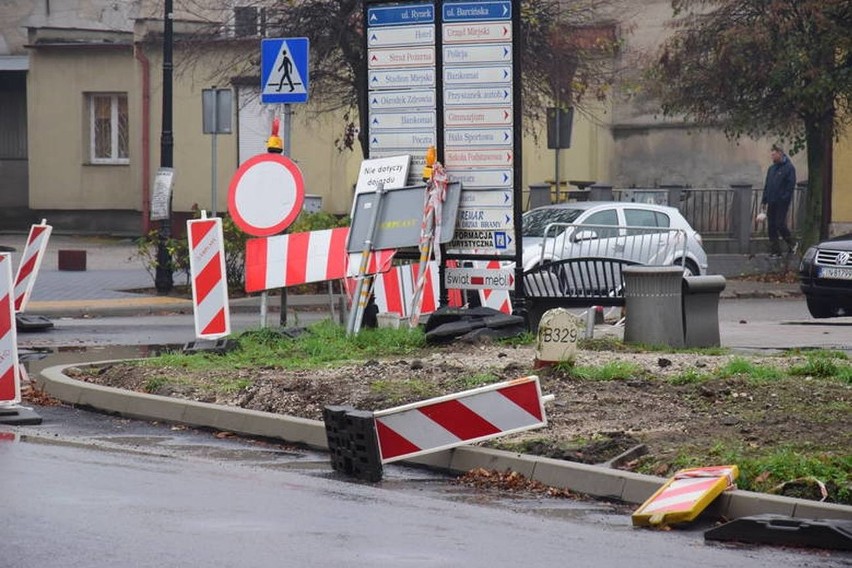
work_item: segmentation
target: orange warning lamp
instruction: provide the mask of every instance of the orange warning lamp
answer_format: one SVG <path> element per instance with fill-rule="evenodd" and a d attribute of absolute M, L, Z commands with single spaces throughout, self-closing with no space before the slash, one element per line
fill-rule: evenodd
<path fill-rule="evenodd" d="M 437 159 L 437 154 L 435 146 L 430 146 L 427 150 L 425 158 L 425 165 L 423 169 L 422 176 L 424 181 L 432 178 L 432 169 Z"/>
<path fill-rule="evenodd" d="M 268 139 L 267 144 L 267 151 L 270 153 L 283 153 L 283 144 L 281 139 L 278 135 L 280 123 L 280 118 L 275 117 L 272 124 L 271 135 Z"/>

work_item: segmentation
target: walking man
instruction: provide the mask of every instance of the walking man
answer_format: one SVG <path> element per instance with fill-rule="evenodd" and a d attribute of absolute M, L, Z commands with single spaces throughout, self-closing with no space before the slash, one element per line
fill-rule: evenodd
<path fill-rule="evenodd" d="M 796 170 L 788 156 L 784 154 L 783 148 L 776 144 L 771 147 L 770 155 L 773 163 L 768 169 L 762 199 L 761 209 L 766 215 L 768 226 L 768 236 L 770 243 L 770 258 L 779 258 L 781 254 L 779 238 L 783 238 L 787 245 L 789 254 L 795 254 L 799 245 L 791 235 L 786 223 L 786 219 L 796 184 Z"/>

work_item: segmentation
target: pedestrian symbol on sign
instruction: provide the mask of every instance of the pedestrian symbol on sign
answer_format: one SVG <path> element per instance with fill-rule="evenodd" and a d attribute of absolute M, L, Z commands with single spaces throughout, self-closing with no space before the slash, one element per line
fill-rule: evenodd
<path fill-rule="evenodd" d="M 309 46 L 307 38 L 290 38 L 288 39 L 266 39 L 262 41 L 261 52 L 261 69 L 262 73 L 261 92 L 261 103 L 300 103 L 307 102 L 308 94 L 308 56 Z"/>

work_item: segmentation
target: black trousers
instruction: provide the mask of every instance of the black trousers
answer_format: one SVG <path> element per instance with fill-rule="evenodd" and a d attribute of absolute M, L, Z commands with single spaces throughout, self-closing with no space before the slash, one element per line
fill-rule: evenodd
<path fill-rule="evenodd" d="M 784 202 L 769 203 L 767 206 L 767 212 L 768 236 L 770 243 L 771 252 L 776 253 L 780 253 L 780 248 L 779 237 L 783 239 L 792 248 L 794 243 L 789 228 L 787 227 L 786 220 L 790 204 L 789 200 Z"/>

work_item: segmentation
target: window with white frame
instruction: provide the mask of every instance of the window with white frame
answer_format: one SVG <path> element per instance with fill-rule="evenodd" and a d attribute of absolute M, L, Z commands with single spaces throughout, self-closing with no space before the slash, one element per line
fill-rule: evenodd
<path fill-rule="evenodd" d="M 128 101 L 126 93 L 92 93 L 88 95 L 89 119 L 90 162 L 97 164 L 124 164 L 129 163 Z"/>

